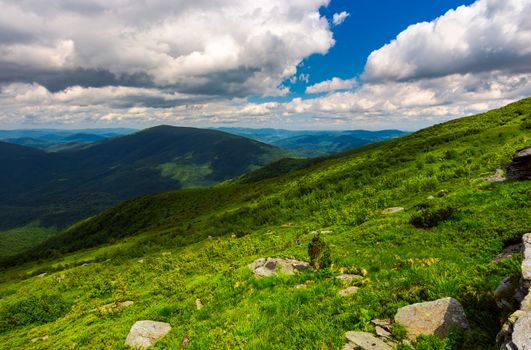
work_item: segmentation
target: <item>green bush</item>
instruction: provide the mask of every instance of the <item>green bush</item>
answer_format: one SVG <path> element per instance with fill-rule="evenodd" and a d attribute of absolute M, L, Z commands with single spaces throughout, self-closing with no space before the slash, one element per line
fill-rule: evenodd
<path fill-rule="evenodd" d="M 418 228 L 431 228 L 437 226 L 441 222 L 445 221 L 449 219 L 455 214 L 456 210 L 451 206 L 447 204 L 440 205 L 436 204 L 426 203 L 419 206 L 419 210 L 413 214 L 410 220 L 411 224 Z"/>
<path fill-rule="evenodd" d="M 70 308 L 70 304 L 59 294 L 44 295 L 35 295 L 27 297 L 7 306 L 0 311 L 0 332 L 13 327 L 34 324 L 42 324 L 52 322 L 66 314 Z"/>
<path fill-rule="evenodd" d="M 308 245 L 308 252 L 310 259 L 310 264 L 313 268 L 318 269 L 323 269 L 327 268 L 331 266 L 331 256 L 330 251 L 326 243 L 321 238 L 319 235 L 316 235 Z"/>

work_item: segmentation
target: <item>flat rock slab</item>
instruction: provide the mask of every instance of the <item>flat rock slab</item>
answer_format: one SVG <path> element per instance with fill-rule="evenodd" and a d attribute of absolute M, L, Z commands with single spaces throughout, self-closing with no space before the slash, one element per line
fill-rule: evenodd
<path fill-rule="evenodd" d="M 126 339 L 125 344 L 135 349 L 145 349 L 152 345 L 156 342 L 162 338 L 171 330 L 171 326 L 167 323 L 147 320 L 143 320 L 141 321 L 137 321 L 132 327 Z"/>
<path fill-rule="evenodd" d="M 383 213 L 386 214 L 391 214 L 401 212 L 405 210 L 403 207 L 390 207 L 392 208 L 387 208 L 383 210 Z"/>
<path fill-rule="evenodd" d="M 346 333 L 347 342 L 343 349 L 344 350 L 355 350 L 359 349 L 364 350 L 392 350 L 393 346 L 389 344 L 378 338 L 372 334 L 367 332 L 352 332 L 354 331 Z"/>
<path fill-rule="evenodd" d="M 408 338 L 414 340 L 419 334 L 434 335 L 443 337 L 447 335 L 450 327 L 455 326 L 463 328 L 468 328 L 468 322 L 465 313 L 461 304 L 453 298 L 442 298 L 434 301 L 414 304 L 400 308 L 395 316 L 395 321 L 401 324 L 406 328 Z"/>
<path fill-rule="evenodd" d="M 275 258 L 262 258 L 256 260 L 252 263 L 248 265 L 253 272 L 256 277 L 264 277 L 276 275 L 280 274 L 293 275 L 298 272 L 306 270 L 311 268 L 309 264 L 305 262 L 291 259 Z"/>

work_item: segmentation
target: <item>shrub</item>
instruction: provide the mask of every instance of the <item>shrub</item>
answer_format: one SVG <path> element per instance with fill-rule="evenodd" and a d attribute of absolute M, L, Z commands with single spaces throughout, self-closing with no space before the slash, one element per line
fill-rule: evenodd
<path fill-rule="evenodd" d="M 437 226 L 441 222 L 447 220 L 455 214 L 455 210 L 452 206 L 448 205 L 443 205 L 431 204 L 427 203 L 420 206 L 420 210 L 413 214 L 410 220 L 411 224 L 418 228 L 429 228 Z"/>
<path fill-rule="evenodd" d="M 321 238 L 319 235 L 316 235 L 308 245 L 308 252 L 310 259 L 310 264 L 313 268 L 318 269 L 323 269 L 327 268 L 331 266 L 331 256 L 330 251 L 326 243 Z"/>
<path fill-rule="evenodd" d="M 70 308 L 70 304 L 64 300 L 60 294 L 54 294 L 50 295 L 34 295 L 20 300 L 7 306 L 0 311 L 0 332 L 13 327 L 32 324 L 42 324 L 52 322 L 66 314 Z"/>

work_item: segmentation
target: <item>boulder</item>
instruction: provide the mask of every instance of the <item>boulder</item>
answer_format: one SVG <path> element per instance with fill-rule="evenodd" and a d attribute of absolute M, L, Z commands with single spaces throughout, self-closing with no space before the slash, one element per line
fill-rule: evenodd
<path fill-rule="evenodd" d="M 419 334 L 434 335 L 443 337 L 447 335 L 450 327 L 455 326 L 463 328 L 468 328 L 468 322 L 462 306 L 457 300 L 449 297 L 429 302 L 419 303 L 410 305 L 400 308 L 395 316 L 395 321 L 403 325 L 406 329 L 408 338 L 414 340 Z"/>
<path fill-rule="evenodd" d="M 346 333 L 347 342 L 343 349 L 344 350 L 359 350 L 357 349 L 366 350 L 392 350 L 393 346 L 389 344 L 378 338 L 372 334 L 367 332 L 355 332 L 351 331 Z"/>
<path fill-rule="evenodd" d="M 528 233 L 523 236 L 523 260 L 521 265 L 522 275 L 522 288 L 526 291 L 530 289 L 531 285 L 531 233 Z"/>
<path fill-rule="evenodd" d="M 486 182 L 492 183 L 495 182 L 502 182 L 506 180 L 506 178 L 504 175 L 504 174 L 503 170 L 499 169 L 496 169 L 495 174 L 487 177 L 483 180 Z"/>
<path fill-rule="evenodd" d="M 515 152 L 512 162 L 505 165 L 504 166 L 506 170 L 508 178 L 514 180 L 531 180 L 531 146 L 528 146 Z"/>
<path fill-rule="evenodd" d="M 521 350 L 531 350 L 531 312 L 527 312 L 518 318 L 514 324 L 513 329 L 512 338 L 512 342 L 516 347 L 516 349 Z"/>
<path fill-rule="evenodd" d="M 390 207 L 392 208 L 387 208 L 383 210 L 383 213 L 386 214 L 391 214 L 400 212 L 405 210 L 404 208 L 400 207 Z"/>
<path fill-rule="evenodd" d="M 125 344 L 135 349 L 145 349 L 152 345 L 156 342 L 162 338 L 171 330 L 171 326 L 167 323 L 147 320 L 143 320 L 141 321 L 137 321 L 132 327 L 126 339 Z"/>
<path fill-rule="evenodd" d="M 275 258 L 262 258 L 256 260 L 252 263 L 248 265 L 253 272 L 256 277 L 264 277 L 276 275 L 280 274 L 293 275 L 298 272 L 306 270 L 311 268 L 309 264 L 305 262 L 291 259 Z"/>

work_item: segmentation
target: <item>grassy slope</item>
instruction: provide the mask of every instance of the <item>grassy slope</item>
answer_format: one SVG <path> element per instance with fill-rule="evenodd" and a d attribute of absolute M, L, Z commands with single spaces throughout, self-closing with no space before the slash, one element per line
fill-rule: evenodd
<path fill-rule="evenodd" d="M 44 228 L 37 225 L 30 225 L 23 227 L 4 231 L 0 231 L 0 257 L 7 257 L 19 254 L 49 239 L 58 233 L 58 230 L 54 228 Z"/>
<path fill-rule="evenodd" d="M 491 293 L 503 276 L 518 273 L 519 257 L 492 266 L 489 262 L 505 244 L 515 241 L 531 228 L 530 204 L 531 182 L 484 183 L 483 178 L 508 161 L 515 150 L 531 143 L 529 126 L 531 98 L 502 109 L 432 127 L 406 137 L 374 145 L 340 155 L 280 177 L 247 184 L 232 183 L 205 190 L 189 190 L 144 197 L 123 204 L 70 229 L 66 248 L 76 249 L 108 241 L 116 242 L 51 260 L 29 264 L 3 271 L 0 283 L 0 330 L 0 348 L 97 348 L 120 349 L 131 325 L 140 318 L 170 322 L 173 329 L 155 348 L 179 348 L 184 334 L 191 338 L 190 349 L 250 348 L 255 349 L 329 349 L 342 347 L 346 330 L 371 330 L 370 319 L 392 317 L 398 307 L 415 302 L 453 295 L 464 304 L 473 331 L 461 340 L 463 349 L 488 349 L 493 347 L 499 316 Z M 306 248 L 314 230 L 332 230 L 322 236 L 332 247 L 333 267 L 327 271 L 259 280 L 253 279 L 246 265 L 258 257 L 279 256 L 307 259 Z M 431 194 L 436 207 L 453 207 L 457 213 L 432 228 L 416 229 L 410 222 Z M 339 297 L 336 292 L 343 286 L 330 276 L 341 271 L 362 271 L 368 272 L 357 294 L 346 298 Z M 107 313 L 93 310 L 109 301 L 135 300 L 134 305 L 121 312 Z M 393 215 L 382 215 L 382 208 L 401 205 L 407 211 Z M 51 304 L 40 295 L 45 292 L 55 300 L 44 312 L 30 311 Z M 49 340 L 33 343 L 30 338 L 49 334 Z M 206 306 L 198 311 L 193 303 L 200 297 Z M 306 281 L 309 289 L 296 289 L 295 285 Z M 34 276 L 42 272 L 49 272 L 44 278 Z M 438 198 L 440 191 L 449 195 Z"/>

